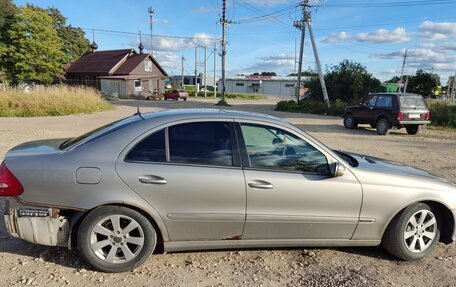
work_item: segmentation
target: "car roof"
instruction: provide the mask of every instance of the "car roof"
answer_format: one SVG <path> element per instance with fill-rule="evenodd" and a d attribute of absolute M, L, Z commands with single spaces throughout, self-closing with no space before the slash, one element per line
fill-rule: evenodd
<path fill-rule="evenodd" d="M 410 93 L 373 93 L 370 95 L 387 95 L 404 96 L 421 96 L 420 94 Z"/>
<path fill-rule="evenodd" d="M 173 109 L 150 113 L 142 113 L 141 115 L 143 119 L 148 120 L 152 120 L 161 117 L 173 117 L 182 119 L 189 118 L 207 117 L 224 118 L 228 117 L 248 119 L 255 120 L 278 121 L 284 123 L 289 123 L 281 118 L 265 114 L 252 112 L 248 112 L 235 110 L 218 109 L 202 108 L 192 108 L 190 109 Z"/>

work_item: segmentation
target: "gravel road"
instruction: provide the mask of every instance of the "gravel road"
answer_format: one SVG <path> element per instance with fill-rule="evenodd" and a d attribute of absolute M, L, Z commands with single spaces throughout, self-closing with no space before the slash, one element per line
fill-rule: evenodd
<path fill-rule="evenodd" d="M 5 231 L 3 218 L 0 218 L 0 286 L 124 286 L 128 285 L 141 286 L 423 286 L 456 286 L 456 244 L 445 246 L 440 243 L 431 255 L 419 262 L 401 262 L 387 254 L 381 247 L 367 248 L 283 249 L 177 253 L 154 255 L 142 266 L 131 272 L 120 274 L 108 274 L 92 271 L 76 253 L 63 248 L 39 246 L 8 237 Z M 362 153 L 402 162 L 425 169 L 456 184 L 456 132 L 425 130 L 418 136 L 408 136 L 404 130 L 393 131 L 389 136 L 377 136 L 374 129 L 364 128 L 346 131 L 340 118 L 279 112 L 273 111 L 276 98 L 254 101 L 231 100 L 232 109 L 268 113 L 285 119 L 306 131 L 332 148 Z M 134 113 L 138 105 L 143 113 L 174 108 L 214 108 L 215 99 L 191 99 L 185 102 L 121 101 L 115 103 L 118 107 L 115 111 L 79 116 L 30 118 L 0 118 L 0 162 L 8 149 L 20 143 L 32 140 L 74 136 Z M 0 199 L 0 212 L 3 213 L 3 204 Z"/>

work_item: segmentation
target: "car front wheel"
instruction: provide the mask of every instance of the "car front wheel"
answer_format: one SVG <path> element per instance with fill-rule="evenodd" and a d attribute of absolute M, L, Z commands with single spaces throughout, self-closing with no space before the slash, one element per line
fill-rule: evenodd
<path fill-rule="evenodd" d="M 125 272 L 133 269 L 145 262 L 156 247 L 157 239 L 157 233 L 149 220 L 137 211 L 121 206 L 103 206 L 92 210 L 83 220 L 79 228 L 77 236 L 77 244 L 83 258 L 90 264 L 98 270 L 105 272 Z"/>
<path fill-rule="evenodd" d="M 349 129 L 353 129 L 357 127 L 358 125 L 358 124 L 355 119 L 353 115 L 351 114 L 347 114 L 344 118 L 344 124 L 345 128 Z"/>
<path fill-rule="evenodd" d="M 394 218 L 391 222 L 386 231 L 382 243 L 387 251 L 403 260 L 417 260 L 422 258 L 429 254 L 434 248 L 438 242 L 440 237 L 439 224 L 439 219 L 428 204 L 418 203 L 408 207 Z"/>

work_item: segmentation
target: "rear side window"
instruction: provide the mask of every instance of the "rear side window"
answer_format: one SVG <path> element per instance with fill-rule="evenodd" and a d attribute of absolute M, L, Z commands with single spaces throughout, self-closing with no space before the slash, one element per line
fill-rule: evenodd
<path fill-rule="evenodd" d="M 165 136 L 165 130 L 161 130 L 154 133 L 143 140 L 132 149 L 126 156 L 125 160 L 130 161 L 153 162 L 166 162 Z"/>
<path fill-rule="evenodd" d="M 174 163 L 181 163 L 198 164 L 224 166 L 233 166 L 232 145 L 230 135 L 230 124 L 223 122 L 199 122 L 195 123 L 189 123 L 168 127 L 169 137 L 170 161 Z"/>
<path fill-rule="evenodd" d="M 388 95 L 379 95 L 377 99 L 376 106 L 377 107 L 391 108 L 392 106 L 392 97 Z"/>
<path fill-rule="evenodd" d="M 400 104 L 402 108 L 413 108 L 417 107 L 424 108 L 426 107 L 426 105 L 422 96 L 418 95 L 402 95 L 398 98 L 400 98 Z"/>

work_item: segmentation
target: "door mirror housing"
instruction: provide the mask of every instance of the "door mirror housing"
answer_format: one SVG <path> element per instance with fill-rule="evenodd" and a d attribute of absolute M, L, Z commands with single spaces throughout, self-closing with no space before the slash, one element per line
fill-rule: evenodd
<path fill-rule="evenodd" d="M 336 162 L 331 165 L 331 175 L 334 177 L 342 176 L 345 172 L 346 171 L 346 167 L 339 163 L 340 162 Z"/>

